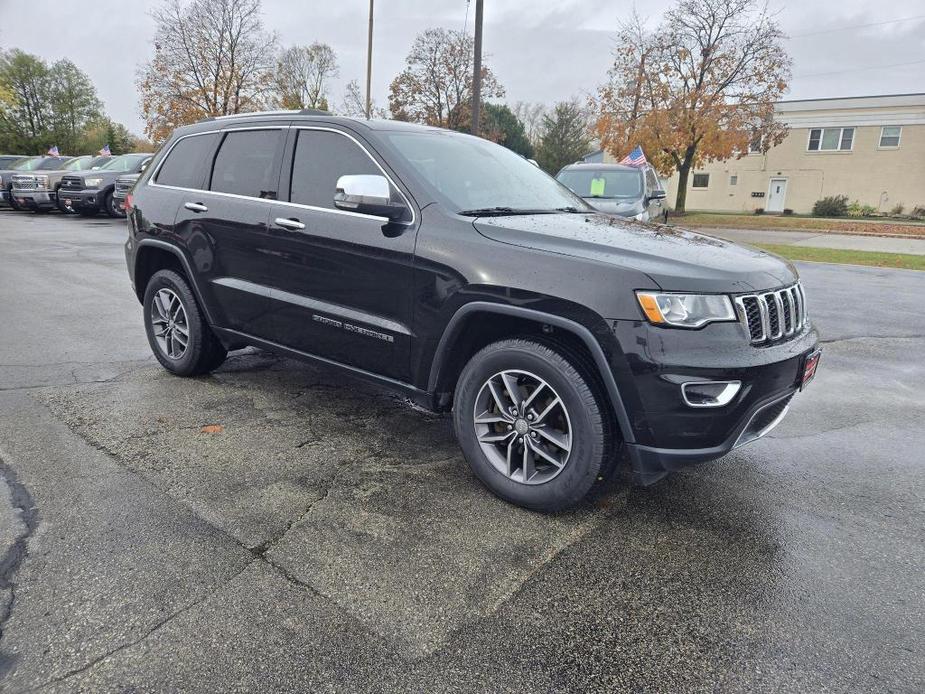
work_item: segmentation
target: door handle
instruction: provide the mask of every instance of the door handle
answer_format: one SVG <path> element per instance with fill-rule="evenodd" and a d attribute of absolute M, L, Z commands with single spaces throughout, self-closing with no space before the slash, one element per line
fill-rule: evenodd
<path fill-rule="evenodd" d="M 306 225 L 295 219 L 285 218 L 276 218 L 274 221 L 275 224 L 286 229 L 296 231 L 305 229 Z"/>
<path fill-rule="evenodd" d="M 185 202 L 184 207 L 188 210 L 196 212 L 207 212 L 208 210 L 207 206 L 201 203 L 193 202 Z"/>

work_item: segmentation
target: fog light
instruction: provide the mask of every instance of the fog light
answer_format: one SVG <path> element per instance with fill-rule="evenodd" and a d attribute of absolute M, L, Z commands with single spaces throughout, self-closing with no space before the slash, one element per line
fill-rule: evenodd
<path fill-rule="evenodd" d="M 729 403 L 734 398 L 741 388 L 741 381 L 699 381 L 683 383 L 681 387 L 682 396 L 686 404 L 691 407 L 700 408 L 721 407 Z"/>

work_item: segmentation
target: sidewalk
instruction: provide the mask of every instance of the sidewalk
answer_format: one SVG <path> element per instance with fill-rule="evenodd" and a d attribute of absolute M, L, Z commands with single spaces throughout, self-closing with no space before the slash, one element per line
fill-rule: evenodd
<path fill-rule="evenodd" d="M 776 244 L 818 248 L 919 255 L 925 255 L 925 239 L 915 239 L 852 235 L 846 234 L 787 231 L 753 230 L 721 228 L 697 228 L 695 231 L 737 242 L 757 244 Z"/>

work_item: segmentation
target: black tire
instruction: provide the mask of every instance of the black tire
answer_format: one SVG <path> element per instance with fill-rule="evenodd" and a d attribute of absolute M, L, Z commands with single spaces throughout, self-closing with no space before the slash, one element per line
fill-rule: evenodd
<path fill-rule="evenodd" d="M 596 485 L 609 477 L 615 460 L 614 450 L 616 442 L 606 403 L 594 378 L 576 355 L 569 355 L 567 350 L 554 344 L 530 339 L 509 339 L 489 345 L 474 355 L 464 368 L 457 383 L 454 402 L 454 424 L 457 437 L 466 459 L 476 476 L 495 494 L 506 501 L 535 511 L 554 512 L 574 506 L 583 500 Z M 537 376 L 554 390 L 564 405 L 569 420 L 571 449 L 560 471 L 547 481 L 527 485 L 499 471 L 483 450 L 476 431 L 475 414 L 476 401 L 484 384 L 495 375 L 508 370 L 518 370 Z"/>
<path fill-rule="evenodd" d="M 222 364 L 227 356 L 227 352 L 209 327 L 186 279 L 173 270 L 160 270 L 152 276 L 146 287 L 143 304 L 145 329 L 153 353 L 164 368 L 175 375 L 186 377 L 197 376 L 211 372 Z M 154 304 L 155 296 L 161 289 L 167 289 L 179 299 L 186 317 L 185 326 L 188 331 L 188 342 L 180 357 L 171 357 L 158 342 L 155 336 L 154 316 L 156 309 Z"/>
<path fill-rule="evenodd" d="M 118 207 L 118 203 L 116 202 L 112 190 L 105 195 L 103 209 L 110 217 L 117 218 L 123 218 L 127 215 Z"/>

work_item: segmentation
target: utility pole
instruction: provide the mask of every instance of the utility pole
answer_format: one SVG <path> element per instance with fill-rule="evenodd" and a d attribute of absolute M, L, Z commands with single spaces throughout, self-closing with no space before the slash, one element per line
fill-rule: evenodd
<path fill-rule="evenodd" d="M 483 23 L 483 0 L 476 0 L 475 28 L 474 49 L 474 66 L 472 90 L 471 119 L 471 132 L 474 136 L 479 134 L 479 126 L 481 98 L 482 29 Z"/>
<path fill-rule="evenodd" d="M 368 40 L 367 65 L 366 84 L 366 103 L 365 114 L 368 121 L 371 117 L 371 81 L 372 59 L 373 31 L 374 0 L 370 0 L 369 5 Z"/>

